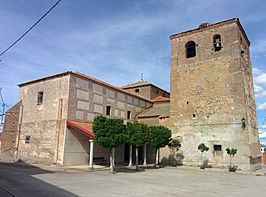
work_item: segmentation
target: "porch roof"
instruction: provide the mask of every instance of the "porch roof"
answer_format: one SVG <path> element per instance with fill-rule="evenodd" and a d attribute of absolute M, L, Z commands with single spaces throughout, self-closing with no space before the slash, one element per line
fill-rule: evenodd
<path fill-rule="evenodd" d="M 86 136 L 90 139 L 93 139 L 94 138 L 94 134 L 92 128 L 92 123 L 80 122 L 69 120 L 67 120 L 67 127 L 69 128 L 73 128 L 74 130 L 79 132 Z"/>

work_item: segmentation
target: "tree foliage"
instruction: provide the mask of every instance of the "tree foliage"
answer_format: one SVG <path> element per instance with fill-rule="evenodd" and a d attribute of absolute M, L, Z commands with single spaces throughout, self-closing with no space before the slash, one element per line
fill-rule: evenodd
<path fill-rule="evenodd" d="M 202 143 L 198 145 L 198 150 L 202 152 L 200 153 L 207 152 L 209 150 L 209 146 L 208 148 L 204 143 Z"/>
<path fill-rule="evenodd" d="M 126 141 L 126 136 L 127 138 L 125 126 L 123 123 L 123 120 L 119 119 L 106 119 L 108 118 L 101 116 L 99 116 L 94 119 L 93 126 L 93 130 L 95 134 L 94 139 L 96 143 L 106 148 L 113 148 L 118 146 L 122 144 Z"/>
<path fill-rule="evenodd" d="M 127 132 L 128 136 L 127 140 L 129 144 L 134 146 L 139 147 L 143 146 L 144 144 L 148 142 L 149 138 L 149 130 L 148 126 L 147 126 L 142 123 L 136 123 L 138 122 L 132 123 L 128 122 L 126 128 L 127 128 Z"/>
<path fill-rule="evenodd" d="M 237 149 L 232 148 L 230 149 L 231 148 L 226 148 L 227 153 L 230 157 L 234 157 L 237 153 Z"/>
<path fill-rule="evenodd" d="M 164 147 L 169 144 L 169 143 L 171 139 L 171 131 L 167 128 L 163 126 L 152 126 L 148 127 L 150 128 L 151 141 L 151 145 L 155 148 L 157 149 L 163 147 Z"/>
<path fill-rule="evenodd" d="M 230 157 L 230 159 L 229 172 L 235 172 L 237 170 L 237 166 L 232 165 L 232 157 L 234 157 L 237 153 L 237 149 L 233 148 L 226 148 L 227 153 Z"/>
<path fill-rule="evenodd" d="M 168 145 L 170 148 L 176 148 L 174 149 L 179 150 L 181 147 L 181 142 L 179 140 L 175 139 L 171 139 L 171 140 Z"/>

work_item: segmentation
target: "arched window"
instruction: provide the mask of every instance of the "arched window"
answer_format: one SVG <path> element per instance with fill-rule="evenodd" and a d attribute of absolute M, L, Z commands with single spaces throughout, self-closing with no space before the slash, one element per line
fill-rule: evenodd
<path fill-rule="evenodd" d="M 218 35 L 213 36 L 213 39 L 214 51 L 220 51 L 222 48 L 221 40 L 221 36 L 217 34 Z"/>
<path fill-rule="evenodd" d="M 187 58 L 191 58 L 196 56 L 196 45 L 194 41 L 191 41 L 187 43 L 186 46 L 186 56 Z"/>

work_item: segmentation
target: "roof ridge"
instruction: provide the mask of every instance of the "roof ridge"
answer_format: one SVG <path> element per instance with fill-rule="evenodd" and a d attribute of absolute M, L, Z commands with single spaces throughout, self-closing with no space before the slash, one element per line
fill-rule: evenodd
<path fill-rule="evenodd" d="M 140 95 L 129 92 L 123 89 L 112 85 L 108 83 L 90 76 L 80 73 L 81 72 L 65 71 L 67 72 L 60 73 L 53 75 L 48 76 L 39 78 L 39 79 L 32 80 L 24 83 L 18 84 L 19 88 L 20 87 L 33 83 L 35 83 L 49 79 L 50 79 L 62 76 L 67 75 L 73 74 L 84 78 L 89 79 L 96 82 L 109 87 L 110 88 L 117 90 L 124 93 L 129 94 L 135 97 L 137 97 L 141 99 L 152 103 L 152 101 L 151 100 L 141 96 Z"/>

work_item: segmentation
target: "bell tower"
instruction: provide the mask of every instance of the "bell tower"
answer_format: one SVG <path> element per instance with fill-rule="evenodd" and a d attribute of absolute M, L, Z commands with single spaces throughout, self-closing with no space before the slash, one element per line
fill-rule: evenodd
<path fill-rule="evenodd" d="M 238 19 L 234 19 L 236 18 L 214 24 L 204 23 L 195 29 L 170 36 L 171 44 L 171 82 L 170 87 L 171 91 L 170 108 L 170 126 L 174 137 L 179 136 L 182 140 L 183 145 L 182 148 L 184 158 L 183 163 L 191 165 L 196 165 L 200 164 L 200 154 L 197 148 L 200 143 L 205 143 L 210 149 L 205 156 L 206 162 L 214 166 L 227 166 L 229 163 L 229 157 L 226 152 L 225 148 L 237 148 L 237 153 L 233 160 L 240 169 L 253 170 L 260 168 L 260 148 L 256 115 L 256 110 L 253 86 L 252 71 L 249 49 L 250 43 L 245 32 Z"/>

